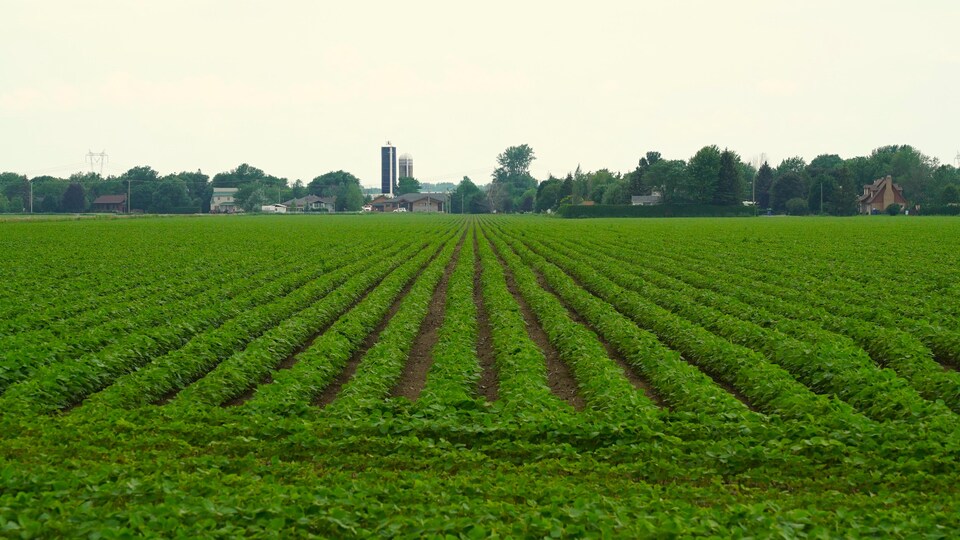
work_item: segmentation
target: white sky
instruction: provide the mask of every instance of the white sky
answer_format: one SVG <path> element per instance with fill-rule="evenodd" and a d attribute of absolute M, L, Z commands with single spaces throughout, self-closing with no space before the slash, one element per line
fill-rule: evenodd
<path fill-rule="evenodd" d="M 887 144 L 908 144 L 951 164 L 960 148 L 960 3 L 956 0 L 739 1 L 534 0 L 346 2 L 205 0 L 124 1 L 0 0 L 0 171 L 64 176 L 83 169 L 86 152 L 106 150 L 110 158 L 104 174 L 119 174 L 135 165 L 149 165 L 163 173 L 200 169 L 211 175 L 246 162 L 277 176 L 307 181 L 329 170 L 347 169 L 369 186 L 379 186 L 379 147 L 388 139 L 414 157 L 415 174 L 421 181 L 458 181 L 464 175 L 486 184 L 499 153 L 510 145 L 529 144 L 535 151 L 534 176 L 561 175 L 577 167 L 629 172 L 646 150 L 658 150 L 667 158 L 686 159 L 707 143 L 732 148 L 747 161 L 764 152 L 775 166 L 783 157 L 836 153 L 848 158 Z"/>

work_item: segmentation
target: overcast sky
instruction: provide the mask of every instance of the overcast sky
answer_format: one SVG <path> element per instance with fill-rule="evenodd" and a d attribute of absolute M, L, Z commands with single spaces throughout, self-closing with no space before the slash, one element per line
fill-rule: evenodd
<path fill-rule="evenodd" d="M 837 153 L 846 159 L 887 144 L 908 144 L 951 164 L 960 148 L 960 3 L 956 0 L 759 1 L 517 0 L 373 2 L 196 0 L 132 1 L 0 0 L 0 171 L 65 176 L 83 169 L 86 152 L 105 150 L 110 158 L 104 174 L 119 174 L 133 166 L 148 165 L 163 173 L 200 170 L 211 175 L 246 162 L 277 176 L 305 180 L 340 168 L 359 176 L 365 186 L 379 186 L 379 147 L 387 140 L 414 157 L 415 175 L 423 181 L 457 181 L 466 174 L 479 183 L 488 183 L 498 153 L 511 145 L 528 144 L 535 150 L 534 176 L 562 175 L 577 167 L 628 172 L 646 150 L 659 150 L 666 158 L 687 159 L 705 144 L 729 147 L 748 161 L 764 152 L 775 166 L 783 157 Z"/>

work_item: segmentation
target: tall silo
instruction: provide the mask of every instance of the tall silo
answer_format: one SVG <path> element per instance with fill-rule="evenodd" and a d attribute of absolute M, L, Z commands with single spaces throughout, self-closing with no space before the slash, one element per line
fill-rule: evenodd
<path fill-rule="evenodd" d="M 397 182 L 397 160 L 396 149 L 388 140 L 386 145 L 381 148 L 381 160 L 382 184 L 381 182 L 382 193 L 389 194 L 392 198 Z"/>
<path fill-rule="evenodd" d="M 408 153 L 404 153 L 399 156 L 399 177 L 414 177 L 413 166 L 413 160 L 412 155 Z"/>

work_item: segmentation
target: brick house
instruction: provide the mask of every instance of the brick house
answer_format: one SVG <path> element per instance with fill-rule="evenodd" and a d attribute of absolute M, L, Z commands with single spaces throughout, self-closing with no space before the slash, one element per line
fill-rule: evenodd
<path fill-rule="evenodd" d="M 93 201 L 91 210 L 94 212 L 101 212 L 126 213 L 126 195 L 102 195 Z"/>
<path fill-rule="evenodd" d="M 883 212 L 890 204 L 897 204 L 904 208 L 907 206 L 907 202 L 903 195 L 902 188 L 897 184 L 893 183 L 892 177 L 890 175 L 876 180 L 871 184 L 864 185 L 864 192 L 858 199 L 858 205 L 859 213 L 864 214 L 870 214 Z"/>

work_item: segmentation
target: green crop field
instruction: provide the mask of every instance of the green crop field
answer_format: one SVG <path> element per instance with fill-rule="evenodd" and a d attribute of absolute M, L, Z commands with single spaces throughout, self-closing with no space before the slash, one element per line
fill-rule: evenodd
<path fill-rule="evenodd" d="M 956 538 L 960 527 L 960 220 L 915 217 L 590 220 L 563 220 L 531 217 L 387 216 L 287 216 L 0 222 L 0 535 L 13 538 L 254 537 L 813 537 Z"/>

